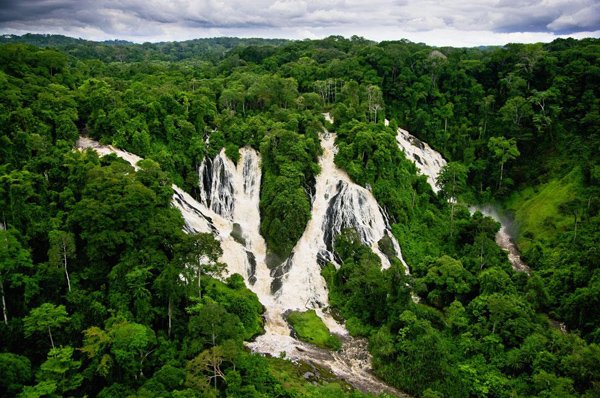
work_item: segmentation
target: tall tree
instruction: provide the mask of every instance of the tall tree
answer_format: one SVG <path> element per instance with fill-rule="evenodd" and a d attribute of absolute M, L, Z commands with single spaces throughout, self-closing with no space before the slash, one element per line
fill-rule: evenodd
<path fill-rule="evenodd" d="M 455 207 L 458 202 L 458 196 L 465 192 L 466 188 L 467 167 L 459 162 L 448 162 L 441 170 L 436 181 L 436 185 L 441 189 L 440 194 L 449 201 L 451 208 L 451 226 L 450 235 L 453 236 L 454 222 L 454 217 Z"/>
<path fill-rule="evenodd" d="M 58 328 L 70 320 L 64 305 L 56 306 L 50 303 L 45 303 L 40 306 L 31 310 L 30 314 L 23 319 L 24 323 L 24 331 L 26 336 L 28 337 L 37 332 L 43 332 L 47 331 L 48 333 L 52 348 L 55 348 L 52 332 L 51 328 Z"/>
<path fill-rule="evenodd" d="M 47 360 L 42 364 L 36 377 L 38 384 L 32 387 L 25 387 L 21 396 L 23 398 L 47 396 L 47 394 L 51 396 L 64 396 L 70 391 L 74 390 L 80 386 L 83 381 L 83 376 L 79 371 L 82 362 L 73 359 L 74 348 L 69 346 L 65 347 L 53 348 L 49 351 Z"/>
<path fill-rule="evenodd" d="M 516 141 L 514 138 L 508 139 L 501 137 L 491 137 L 488 142 L 488 149 L 491 151 L 494 158 L 499 161 L 500 165 L 500 171 L 499 188 L 501 187 L 503 178 L 504 168 L 505 163 L 510 160 L 517 158 L 520 154 L 519 150 L 518 150 Z"/>
<path fill-rule="evenodd" d="M 204 351 L 188 362 L 186 366 L 186 378 L 185 385 L 197 391 L 201 391 L 203 397 L 210 397 L 217 396 L 218 392 L 217 387 L 217 383 L 219 378 L 227 383 L 229 374 L 226 375 L 222 370 L 221 367 L 228 354 L 227 349 L 221 346 L 216 346 Z M 207 391 L 212 380 L 214 392 Z"/>
<path fill-rule="evenodd" d="M 28 268 L 31 268 L 32 264 L 29 252 L 23 248 L 16 236 L 18 233 L 14 230 L 5 230 L 3 225 L 1 225 L 0 232 L 0 293 L 2 302 L 3 320 L 5 324 L 8 324 L 8 308 L 6 300 L 6 290 L 10 287 L 16 287 L 22 284 L 27 280 L 27 276 L 26 272 Z"/>
<path fill-rule="evenodd" d="M 380 87 L 373 85 L 367 86 L 367 99 L 369 115 L 369 120 L 377 124 L 378 117 L 378 113 L 383 109 L 383 96 Z"/>
<path fill-rule="evenodd" d="M 68 270 L 68 260 L 74 257 L 76 249 L 74 235 L 69 232 L 58 230 L 54 230 L 49 233 L 49 239 L 50 247 L 48 253 L 49 260 L 51 264 L 59 266 L 63 268 L 65 275 L 69 292 L 71 292 L 71 283 Z"/>
<path fill-rule="evenodd" d="M 180 261 L 182 261 L 187 269 L 187 274 L 189 275 L 188 282 L 195 280 L 198 291 L 198 296 L 202 298 L 202 287 L 201 280 L 203 274 L 219 275 L 223 272 L 225 265 L 218 262 L 218 258 L 222 255 L 222 250 L 218 241 L 216 241 L 213 235 L 209 233 L 194 233 L 186 236 L 180 247 Z"/>
<path fill-rule="evenodd" d="M 146 325 L 130 322 L 121 318 L 110 318 L 105 331 L 95 326 L 84 330 L 84 342 L 81 350 L 92 361 L 91 365 L 95 371 L 105 377 L 109 377 L 116 364 L 121 373 L 138 380 L 144 377 L 143 369 L 145 361 L 155 350 L 157 340 L 154 331 Z"/>
<path fill-rule="evenodd" d="M 183 282 L 181 279 L 182 269 L 172 261 L 165 265 L 154 282 L 154 286 L 158 292 L 158 296 L 163 299 L 166 299 L 167 303 L 168 331 L 168 336 L 171 336 L 172 328 L 173 308 L 176 303 L 175 300 L 179 300 L 184 296 L 185 290 L 182 286 Z"/>

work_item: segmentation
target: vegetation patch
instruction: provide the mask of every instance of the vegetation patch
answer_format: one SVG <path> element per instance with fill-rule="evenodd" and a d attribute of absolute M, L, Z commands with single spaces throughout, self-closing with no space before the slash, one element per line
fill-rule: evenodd
<path fill-rule="evenodd" d="M 314 310 L 310 310 L 305 312 L 295 311 L 291 312 L 287 318 L 288 322 L 291 326 L 299 339 L 306 342 L 316 345 L 323 348 L 338 350 L 341 348 L 341 342 L 337 336 L 331 334 L 321 319 L 319 318 Z"/>
<path fill-rule="evenodd" d="M 547 184 L 534 188 L 528 187 L 512 195 L 506 205 L 515 212 L 515 220 L 520 228 L 517 239 L 521 250 L 526 251 L 531 245 L 532 241 L 551 242 L 560 234 L 573 228 L 574 224 L 574 215 L 569 213 L 568 205 L 577 195 L 582 179 L 580 168 L 576 168 L 564 177 L 551 179 Z"/>

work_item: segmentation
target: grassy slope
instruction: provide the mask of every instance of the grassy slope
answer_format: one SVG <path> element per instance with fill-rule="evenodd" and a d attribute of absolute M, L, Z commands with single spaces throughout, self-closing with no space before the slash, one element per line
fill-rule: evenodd
<path fill-rule="evenodd" d="M 535 187 L 529 187 L 517 192 L 510 196 L 505 205 L 509 209 L 514 212 L 519 231 L 517 238 L 517 242 L 522 251 L 526 252 L 531 245 L 533 241 L 539 241 L 544 244 L 552 243 L 561 233 L 573 228 L 573 216 L 562 213 L 559 209 L 561 205 L 575 199 L 582 183 L 582 177 L 580 168 L 575 168 L 562 178 L 551 179 L 548 183 Z"/>

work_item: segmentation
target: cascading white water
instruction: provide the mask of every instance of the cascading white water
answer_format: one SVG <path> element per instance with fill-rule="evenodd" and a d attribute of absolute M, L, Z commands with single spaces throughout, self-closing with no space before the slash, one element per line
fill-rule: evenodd
<path fill-rule="evenodd" d="M 368 352 L 364 348 L 358 358 L 354 352 L 358 346 L 365 348 L 364 344 L 349 337 L 346 329 L 324 311 L 328 305 L 327 286 L 320 273 L 322 264 L 327 261 L 335 262 L 332 248 L 336 236 L 345 228 L 354 227 L 364 243 L 370 246 L 382 261 L 382 267 L 388 267 L 391 261 L 379 250 L 378 243 L 385 235 L 390 238 L 396 255 L 404 264 L 398 243 L 391 233 L 385 215 L 370 192 L 352 182 L 346 174 L 335 166 L 335 135 L 326 133 L 320 138 L 324 153 L 320 160 L 321 172 L 316 178 L 316 188 L 312 208 L 312 216 L 303 235 L 295 247 L 291 256 L 279 269 L 280 288 L 273 294 L 271 273 L 265 264 L 266 245 L 259 231 L 260 224 L 259 201 L 261 175 L 259 154 L 249 148 L 242 148 L 237 166 L 221 151 L 214 159 L 203 162 L 200 171 L 201 202 L 197 201 L 174 184 L 172 204 L 181 211 L 187 232 L 212 232 L 219 240 L 224 253 L 221 259 L 227 266 L 228 274 L 238 273 L 243 276 L 249 288 L 254 291 L 266 309 L 265 333 L 247 345 L 254 351 L 277 356 L 284 351 L 289 359 L 311 361 L 327 367 L 339 376 L 364 390 L 375 392 L 386 392 L 398 396 L 403 395 L 379 381 L 368 372 L 369 362 Z M 332 333 L 344 336 L 345 342 L 341 353 L 332 353 L 294 339 L 283 316 L 285 311 L 315 309 Z M 136 167 L 139 157 L 111 146 L 104 146 L 82 136 L 78 142 L 79 149 L 92 148 L 102 155 L 114 153 Z"/>
<path fill-rule="evenodd" d="M 255 150 L 248 148 L 242 148 L 237 166 L 228 158 L 223 150 L 213 159 L 205 159 L 202 163 L 199 171 L 201 205 L 218 215 L 224 225 L 219 230 L 221 236 L 230 238 L 243 247 L 245 252 L 247 272 L 241 274 L 250 285 L 257 285 L 255 290 L 259 297 L 267 294 L 269 289 L 269 272 L 265 265 L 266 244 L 259 232 L 260 224 L 259 201 L 261 176 L 259 155 Z M 223 261 L 229 266 L 227 249 L 232 247 L 223 247 L 224 252 Z M 228 246 L 234 246 L 229 242 Z"/>
<path fill-rule="evenodd" d="M 266 244 L 260 233 L 260 213 L 259 208 L 261 176 L 260 157 L 254 149 L 242 148 L 237 166 L 226 156 L 223 149 L 213 160 L 205 159 L 199 168 L 202 206 L 217 212 L 219 217 L 228 221 L 227 228 L 220 229 L 219 235 L 226 237 L 221 242 L 224 254 L 222 260 L 231 269 L 248 267 L 251 272 L 241 273 L 250 289 L 256 294 L 265 308 L 265 329 L 267 335 L 290 335 L 290 330 L 283 317 L 284 310 L 279 306 L 271 292 L 272 276 L 266 264 Z M 245 259 L 241 258 L 235 244 L 244 246 Z M 276 356 L 280 351 L 262 351 Z M 237 267 L 230 267 L 231 262 L 242 265 Z"/>
<path fill-rule="evenodd" d="M 202 163 L 199 170 L 200 192 L 201 203 L 216 213 L 229 220 L 233 218 L 234 197 L 233 174 L 236 170 L 229 160 L 226 156 L 223 149 L 213 160 L 205 158 Z"/>
<path fill-rule="evenodd" d="M 221 194 L 224 203 L 231 203 L 231 206 L 219 206 L 215 208 L 227 215 L 229 218 L 224 217 L 195 200 L 191 196 L 175 185 L 171 186 L 174 190 L 172 204 L 180 210 L 184 219 L 186 232 L 194 232 L 213 233 L 220 242 L 223 250 L 223 255 L 219 260 L 227 265 L 227 274 L 239 273 L 247 281 L 253 278 L 260 279 L 261 283 L 250 287 L 261 297 L 263 290 L 269 292 L 269 272 L 264 265 L 265 244 L 258 231 L 258 224 L 260 220 L 258 207 L 260 180 L 260 169 L 258 153 L 250 149 L 241 149 L 241 162 L 237 168 L 223 155 L 223 167 L 219 169 L 220 175 L 230 177 L 222 179 L 229 186 L 233 187 L 226 193 Z M 101 155 L 113 153 L 127 161 L 138 171 L 137 163 L 143 158 L 109 145 L 102 145 L 86 137 L 80 137 L 76 146 L 81 149 L 91 148 Z M 233 204 L 236 200 L 240 203 L 237 215 L 233 211 Z M 234 229 L 239 229 L 238 234 L 232 234 Z M 244 179 L 244 173 L 250 177 Z"/>
<path fill-rule="evenodd" d="M 336 236 L 347 228 L 354 228 L 363 243 L 371 247 L 381 260 L 383 269 L 390 266 L 390 260 L 380 249 L 378 244 L 386 235 L 390 240 L 395 250 L 395 254 L 404 264 L 398 243 L 392 234 L 385 216 L 371 192 L 353 182 L 345 172 L 336 167 L 334 160 L 337 149 L 335 145 L 335 134 L 325 133 L 320 136 L 323 153 L 319 162 L 321 172 L 316 178 L 315 190 L 310 219 L 302 236 L 294 248 L 290 257 L 281 267 L 279 274 L 281 281 L 281 288 L 276 292 L 277 301 L 286 309 L 320 308 L 327 305 L 327 286 L 320 274 L 321 267 L 329 262 L 336 263 L 333 248 Z"/>
<path fill-rule="evenodd" d="M 321 274 L 321 267 L 328 262 L 337 263 L 332 248 L 337 235 L 346 228 L 354 228 L 364 244 L 369 245 L 382 261 L 382 267 L 389 267 L 390 261 L 377 245 L 386 235 L 391 242 L 396 255 L 402 262 L 408 271 L 408 267 L 402 258 L 399 244 L 391 232 L 385 215 L 372 194 L 368 190 L 353 183 L 347 174 L 335 166 L 334 159 L 337 149 L 335 145 L 335 135 L 325 132 L 320 138 L 323 154 L 319 161 L 321 172 L 316 178 L 310 219 L 303 234 L 295 246 L 290 257 L 272 273 L 278 281 L 279 289 L 275 292 L 270 313 L 271 321 L 281 321 L 281 316 L 285 311 L 314 309 L 332 333 L 343 336 L 344 344 L 340 353 L 332 353 L 294 339 L 279 325 L 267 325 L 266 333 L 247 345 L 255 352 L 275 354 L 284 353 L 287 358 L 294 360 L 307 360 L 328 367 L 334 373 L 362 389 L 377 393 L 386 392 L 395 396 L 406 396 L 379 381 L 369 373 L 370 358 L 364 341 L 351 338 L 345 328 L 337 322 L 325 311 L 328 305 L 327 286 Z"/>
<path fill-rule="evenodd" d="M 447 163 L 440 153 L 434 150 L 426 143 L 411 135 L 408 131 L 398 128 L 396 139 L 400 147 L 405 153 L 407 158 L 413 161 L 420 172 L 427 177 L 428 182 L 436 194 L 440 190 L 435 181 L 441 170 Z"/>

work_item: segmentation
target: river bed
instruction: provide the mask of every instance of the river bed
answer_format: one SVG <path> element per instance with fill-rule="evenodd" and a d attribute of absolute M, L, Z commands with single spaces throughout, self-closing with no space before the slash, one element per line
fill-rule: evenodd
<path fill-rule="evenodd" d="M 522 259 L 511 232 L 512 222 L 509 218 L 503 215 L 494 207 L 490 205 L 485 205 L 481 206 L 469 206 L 469 210 L 473 213 L 478 210 L 484 215 L 491 218 L 500 223 L 500 230 L 496 233 L 495 240 L 499 247 L 501 247 L 506 253 L 507 251 L 508 258 L 514 270 L 518 272 L 524 272 L 530 275 L 530 269 L 527 264 L 524 263 Z"/>

